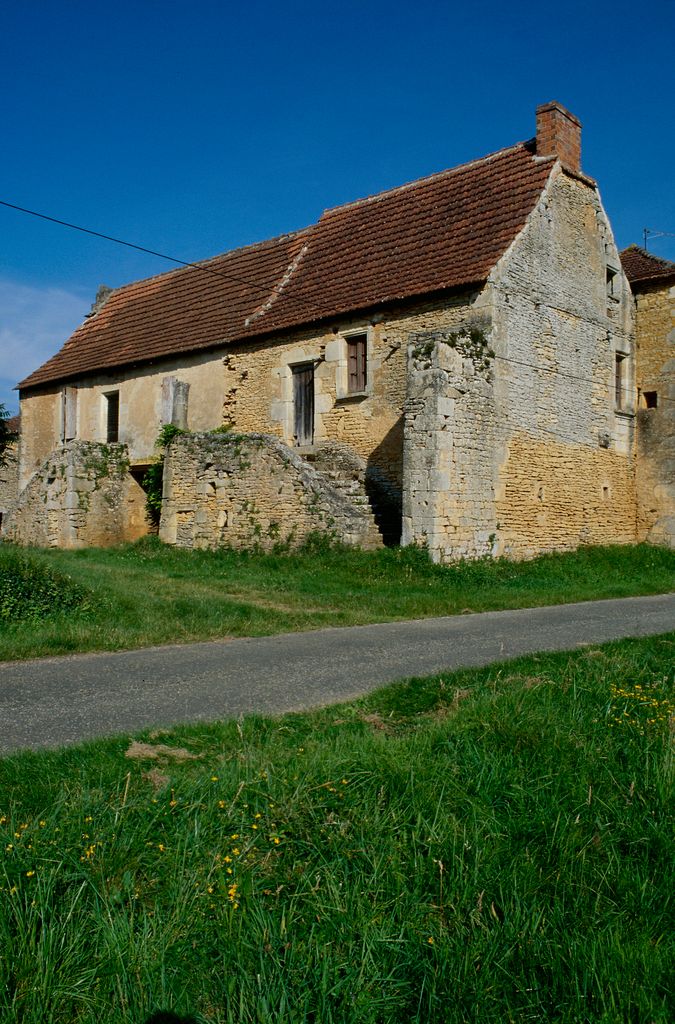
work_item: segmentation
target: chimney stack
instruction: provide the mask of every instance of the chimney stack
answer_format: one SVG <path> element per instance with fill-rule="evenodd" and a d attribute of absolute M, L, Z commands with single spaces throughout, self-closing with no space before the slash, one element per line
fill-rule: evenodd
<path fill-rule="evenodd" d="M 564 166 L 574 172 L 581 172 L 581 122 L 558 102 L 553 101 L 536 107 L 536 152 L 538 156 L 557 156 Z"/>

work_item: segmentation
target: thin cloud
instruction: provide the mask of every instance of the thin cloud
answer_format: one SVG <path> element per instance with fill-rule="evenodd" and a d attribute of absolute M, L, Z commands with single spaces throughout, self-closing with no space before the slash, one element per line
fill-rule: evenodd
<path fill-rule="evenodd" d="M 70 334 L 82 321 L 92 301 L 81 295 L 54 287 L 41 288 L 19 284 L 0 278 L 0 401 L 12 410 L 18 408 L 18 397 L 12 389 L 16 383 L 25 377 L 58 351 Z"/>

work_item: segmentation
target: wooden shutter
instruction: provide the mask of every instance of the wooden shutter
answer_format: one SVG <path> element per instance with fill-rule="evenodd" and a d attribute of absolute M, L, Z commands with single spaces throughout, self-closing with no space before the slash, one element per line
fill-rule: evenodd
<path fill-rule="evenodd" d="M 349 338 L 347 343 L 348 349 L 348 393 L 365 391 L 367 383 L 367 336 L 363 334 Z"/>

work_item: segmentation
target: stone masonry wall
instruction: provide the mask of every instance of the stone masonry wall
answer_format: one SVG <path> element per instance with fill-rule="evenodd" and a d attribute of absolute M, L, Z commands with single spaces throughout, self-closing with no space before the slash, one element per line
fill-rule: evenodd
<path fill-rule="evenodd" d="M 18 544 L 51 547 L 75 548 L 93 546 L 105 546 L 137 539 L 149 531 L 145 515 L 145 494 L 128 471 L 128 453 L 125 445 L 71 441 L 51 454 L 20 495 L 17 503 L 3 524 L 3 537 Z"/>
<path fill-rule="evenodd" d="M 293 446 L 293 400 L 292 365 L 311 361 L 315 368 L 315 444 L 334 441 L 347 445 L 396 488 L 402 486 L 403 420 L 407 369 L 406 352 L 409 335 L 415 331 L 451 328 L 461 322 L 467 308 L 475 296 L 464 294 L 433 301 L 421 301 L 417 307 L 392 309 L 358 318 L 345 317 L 323 327 L 309 329 L 270 343 L 233 350 L 224 356 L 226 381 L 223 421 L 243 432 L 263 432 L 275 435 L 288 445 Z M 367 334 L 367 386 L 363 393 L 350 395 L 347 390 L 347 340 L 355 331 Z"/>
<path fill-rule="evenodd" d="M 345 543 L 368 548 L 379 547 L 382 541 L 370 513 L 356 508 L 299 455 L 273 436 L 260 434 L 238 435 L 223 433 L 203 433 L 176 437 L 167 449 L 164 467 L 164 494 L 159 537 L 167 543 L 189 548 L 215 548 L 223 546 L 269 550 L 278 545 L 298 546 L 312 533 L 321 532 L 336 536 Z"/>
<path fill-rule="evenodd" d="M 616 247 L 596 189 L 585 180 L 556 171 L 524 230 L 491 274 L 493 325 L 491 344 L 495 351 L 495 400 L 499 410 L 497 436 L 499 471 L 495 495 L 496 553 L 521 559 L 549 550 L 573 549 L 582 544 L 628 543 L 636 540 L 635 447 L 635 388 L 632 305 L 628 284 L 621 270 Z M 624 380 L 620 403 L 615 402 L 615 358 L 623 355 Z"/>
<path fill-rule="evenodd" d="M 637 464 L 638 538 L 675 547 L 675 283 L 671 281 L 644 287 L 644 291 L 636 293 L 637 383 L 641 397 L 638 409 L 638 457 Z M 656 406 L 648 407 L 645 394 L 650 395 Z"/>
<path fill-rule="evenodd" d="M 495 408 L 493 389 L 492 354 L 489 344 L 489 322 L 474 319 L 455 332 L 421 332 L 412 336 L 408 350 L 408 394 L 405 407 L 403 520 L 402 543 L 425 544 L 435 561 L 447 561 L 461 557 L 475 557 L 492 553 L 495 536 L 494 492 L 496 469 L 494 460 Z"/>
<path fill-rule="evenodd" d="M 4 462 L 0 466 L 0 513 L 3 517 L 12 507 L 18 498 L 18 478 L 19 474 L 18 459 L 18 446 L 16 442 L 7 447 L 4 453 Z"/>
<path fill-rule="evenodd" d="M 589 181 L 556 165 L 544 193 L 520 235 L 495 267 L 484 290 L 452 331 L 411 332 L 408 369 L 409 386 L 405 412 L 403 543 L 426 543 L 437 561 L 489 553 L 523 559 L 550 550 L 573 549 L 582 544 L 628 543 L 636 540 L 635 449 L 635 389 L 632 302 L 614 241 L 596 190 Z M 621 357 L 622 388 L 617 402 L 615 368 L 617 356 Z"/>

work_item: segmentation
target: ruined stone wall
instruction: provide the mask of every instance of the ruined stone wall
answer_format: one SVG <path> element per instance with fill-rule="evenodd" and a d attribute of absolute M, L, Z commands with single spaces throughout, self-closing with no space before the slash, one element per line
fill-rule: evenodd
<path fill-rule="evenodd" d="M 642 290 L 636 293 L 637 385 L 639 390 L 637 484 L 638 506 L 638 538 L 675 547 L 675 281 L 642 286 Z"/>
<path fill-rule="evenodd" d="M 340 320 L 321 329 L 313 328 L 267 345 L 257 345 L 230 352 L 225 358 L 226 382 L 223 420 L 241 431 L 263 431 L 277 436 L 291 447 L 294 442 L 292 365 L 313 362 L 315 367 L 315 443 L 333 440 L 346 444 L 400 489 L 402 481 L 403 419 L 407 371 L 406 352 L 409 335 L 415 331 L 449 328 L 461 322 L 467 307 L 476 297 L 468 294 L 434 301 L 421 302 L 415 307 L 389 310 L 383 314 Z M 350 396 L 347 390 L 347 343 L 350 336 L 361 331 L 367 335 L 367 384 L 364 392 Z"/>
<path fill-rule="evenodd" d="M 167 406 L 167 384 L 172 381 L 179 385 L 186 385 L 184 420 L 179 424 L 192 430 L 212 429 L 221 423 L 224 376 L 222 353 L 188 354 L 178 359 L 167 359 L 151 366 L 122 370 L 109 374 L 98 374 L 72 383 L 74 409 L 68 425 L 74 436 L 68 436 L 64 403 L 64 388 L 49 388 L 21 395 L 23 430 L 26 441 L 21 460 L 21 484 L 22 488 L 52 450 L 65 440 L 75 439 L 106 443 L 106 392 L 119 391 L 119 443 L 127 444 L 131 465 L 146 465 L 156 457 L 155 444 L 161 425 L 174 420 L 175 407 Z"/>
<path fill-rule="evenodd" d="M 0 466 L 0 516 L 4 517 L 17 500 L 19 471 L 18 462 L 18 444 L 15 442 L 7 446 L 4 453 L 4 462 Z"/>
<path fill-rule="evenodd" d="M 496 451 L 499 464 L 495 491 L 496 551 L 513 557 L 529 557 L 545 550 L 572 549 L 579 545 L 633 542 L 636 538 L 635 461 L 634 457 L 635 391 L 632 306 L 628 284 L 620 268 L 616 247 L 596 190 L 583 180 L 557 170 L 520 236 L 496 267 L 489 284 L 493 300 L 492 348 L 495 352 L 495 401 L 498 412 Z M 615 358 L 623 355 L 623 385 L 619 403 L 615 399 Z"/>
<path fill-rule="evenodd" d="M 380 546 L 382 542 L 371 514 L 355 507 L 295 452 L 271 435 L 230 435 L 223 432 L 176 436 L 166 451 L 164 470 L 164 495 L 159 537 L 167 543 L 189 548 L 215 548 L 224 546 L 270 550 L 279 545 L 297 546 L 312 533 L 326 533 L 348 544 L 369 548 Z"/>
<path fill-rule="evenodd" d="M 421 332 L 412 336 L 408 350 L 408 392 L 405 410 L 403 520 L 402 543 L 425 544 L 435 562 L 491 554 L 496 531 L 494 499 L 495 469 L 494 461 L 496 418 L 493 383 L 493 354 L 489 345 L 490 323 L 475 317 L 455 332 Z"/>
<path fill-rule="evenodd" d="M 134 540 L 148 532 L 145 514 L 145 494 L 129 473 L 128 453 L 125 445 L 109 445 L 72 441 L 53 452 L 31 479 L 3 524 L 3 537 L 16 543 L 35 546 L 72 548 L 109 545 Z"/>

